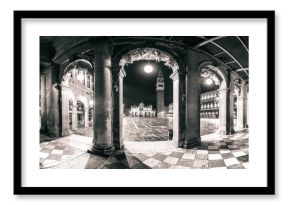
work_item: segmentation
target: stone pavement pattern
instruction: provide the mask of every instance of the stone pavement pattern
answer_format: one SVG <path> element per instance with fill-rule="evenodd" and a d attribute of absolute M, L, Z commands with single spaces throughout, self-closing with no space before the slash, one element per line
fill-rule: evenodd
<path fill-rule="evenodd" d="M 40 143 L 40 168 L 51 168 L 66 169 L 70 168 L 87 169 L 210 169 L 214 168 L 233 169 L 243 169 L 248 167 L 249 155 L 248 150 L 249 136 L 247 132 L 243 132 L 228 136 L 223 136 L 215 134 L 207 135 L 202 137 L 202 145 L 194 149 L 187 149 L 177 148 L 171 149 L 165 152 L 160 152 L 134 153 L 127 149 L 123 150 L 117 151 L 110 157 L 103 157 L 86 153 L 86 150 L 89 146 L 92 138 L 79 135 L 72 135 L 68 137 L 56 139 L 49 142 Z M 144 142 L 135 142 L 138 143 L 146 143 Z"/>

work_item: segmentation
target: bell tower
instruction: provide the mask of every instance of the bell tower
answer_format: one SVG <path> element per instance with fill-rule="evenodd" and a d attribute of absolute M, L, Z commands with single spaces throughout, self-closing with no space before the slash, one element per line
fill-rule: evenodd
<path fill-rule="evenodd" d="M 156 105 L 157 111 L 157 117 L 163 117 L 165 116 L 164 109 L 165 111 L 164 106 L 164 88 L 165 90 L 164 84 L 164 80 L 162 72 L 160 71 L 157 78 L 156 83 L 156 99 L 157 97 L 156 101 L 157 107 Z"/>

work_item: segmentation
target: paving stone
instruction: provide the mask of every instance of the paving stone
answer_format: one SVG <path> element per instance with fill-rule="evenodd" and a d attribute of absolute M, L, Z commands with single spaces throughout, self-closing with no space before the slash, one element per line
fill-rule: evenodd
<path fill-rule="evenodd" d="M 208 155 L 206 154 L 197 154 L 195 157 L 196 160 L 207 160 L 208 159 Z"/>
<path fill-rule="evenodd" d="M 237 157 L 237 160 L 244 163 L 249 161 L 249 155 L 245 155 L 243 156 Z"/>
<path fill-rule="evenodd" d="M 169 169 L 175 167 L 171 164 L 169 164 L 165 162 L 161 162 L 154 167 L 156 169 Z"/>
<path fill-rule="evenodd" d="M 133 169 L 150 169 L 152 168 L 142 163 L 138 163 L 140 164 L 137 164 L 130 168 Z"/>
<path fill-rule="evenodd" d="M 177 163 L 177 165 L 183 166 L 186 167 L 192 167 L 193 165 L 193 160 L 184 159 L 180 159 Z"/>
<path fill-rule="evenodd" d="M 153 158 L 149 158 L 145 160 L 144 159 L 143 163 L 152 168 L 153 167 L 155 167 L 158 163 L 159 165 L 160 161 Z"/>
<path fill-rule="evenodd" d="M 177 163 L 179 159 L 179 158 L 172 157 L 168 156 L 164 161 L 165 162 L 173 165 L 177 164 Z"/>
<path fill-rule="evenodd" d="M 219 148 L 219 146 L 208 146 L 208 150 L 218 150 Z"/>
<path fill-rule="evenodd" d="M 182 166 L 178 165 L 177 165 L 173 167 L 175 168 L 173 169 L 191 169 L 191 167 Z"/>
<path fill-rule="evenodd" d="M 208 168 L 209 161 L 207 160 L 194 160 L 193 164 L 193 168 L 206 169 Z"/>
<path fill-rule="evenodd" d="M 189 154 L 185 153 L 184 155 L 183 153 L 182 159 L 185 159 L 194 160 L 196 155 L 194 154 Z"/>
<path fill-rule="evenodd" d="M 167 156 L 163 154 L 158 153 L 154 155 L 153 158 L 159 160 L 159 161 L 163 161 Z"/>
<path fill-rule="evenodd" d="M 110 169 L 128 169 L 128 167 L 122 163 L 120 161 L 119 163 L 107 164 L 103 167 L 105 168 Z"/>
<path fill-rule="evenodd" d="M 209 168 L 218 167 L 225 167 L 226 166 L 224 160 L 209 160 Z"/>
<path fill-rule="evenodd" d="M 60 161 L 61 160 L 61 156 L 63 155 L 55 154 L 49 154 L 47 158 L 47 159 Z"/>
<path fill-rule="evenodd" d="M 236 165 L 227 166 L 228 169 L 245 169 L 245 167 L 243 165 L 239 164 L 234 164 Z"/>
<path fill-rule="evenodd" d="M 140 160 L 143 161 L 149 158 L 148 156 L 142 154 L 138 154 L 136 157 Z"/>
<path fill-rule="evenodd" d="M 62 155 L 63 154 L 63 150 L 59 150 L 55 149 L 51 151 L 51 154 L 55 154 Z"/>
<path fill-rule="evenodd" d="M 169 156 L 177 158 L 181 158 L 183 154 L 182 152 L 172 152 Z"/>
<path fill-rule="evenodd" d="M 220 154 L 220 151 L 218 150 L 214 151 L 210 150 L 209 149 L 208 154 Z"/>
<path fill-rule="evenodd" d="M 227 158 L 229 159 L 224 159 L 224 161 L 227 167 L 228 166 L 240 164 L 238 160 L 235 158 Z"/>
<path fill-rule="evenodd" d="M 222 154 L 209 154 L 208 157 L 209 160 L 219 160 L 223 159 L 221 155 Z"/>
<path fill-rule="evenodd" d="M 244 152 L 240 151 L 235 151 L 237 152 L 232 152 L 235 157 L 245 156 L 246 154 Z"/>
<path fill-rule="evenodd" d="M 222 153 L 221 155 L 223 159 L 233 158 L 234 156 L 231 152 L 229 153 Z"/>

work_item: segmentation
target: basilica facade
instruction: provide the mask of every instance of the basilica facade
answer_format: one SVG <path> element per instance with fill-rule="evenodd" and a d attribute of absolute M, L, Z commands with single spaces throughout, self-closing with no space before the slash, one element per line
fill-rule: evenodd
<path fill-rule="evenodd" d="M 145 106 L 144 103 L 141 102 L 138 106 L 131 106 L 129 113 L 129 116 L 134 117 L 156 117 L 156 110 L 154 109 L 152 109 L 152 105 Z"/>

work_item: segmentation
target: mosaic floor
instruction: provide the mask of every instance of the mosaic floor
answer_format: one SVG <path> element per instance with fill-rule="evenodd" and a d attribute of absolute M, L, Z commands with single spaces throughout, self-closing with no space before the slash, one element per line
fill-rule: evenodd
<path fill-rule="evenodd" d="M 77 134 L 73 134 L 69 136 L 48 141 L 46 140 L 40 143 L 40 168 L 75 169 L 73 168 L 82 169 L 173 169 L 210 169 L 214 168 L 225 169 L 242 169 L 247 168 L 249 159 L 249 136 L 247 130 L 233 135 L 221 135 L 213 133 L 202 136 L 202 145 L 194 149 L 189 149 L 175 148 L 171 141 L 165 141 L 162 137 L 163 141 L 146 141 L 152 136 L 146 133 L 144 138 L 143 131 L 150 128 L 150 124 L 153 120 L 148 120 L 144 118 L 135 121 L 137 127 L 140 128 L 143 138 L 138 137 L 132 138 L 131 135 L 125 139 L 134 139 L 134 141 L 125 140 L 125 150 L 117 151 L 110 157 L 103 157 L 89 154 L 85 151 L 90 147 L 93 138 Z M 156 128 L 160 136 L 165 136 L 165 128 Z M 127 124 L 136 128 L 132 121 Z M 169 123 L 162 120 L 162 124 Z M 138 141 L 136 139 L 143 139 Z M 125 130 L 131 130 L 125 128 Z M 148 132 L 153 133 L 154 131 Z"/>

